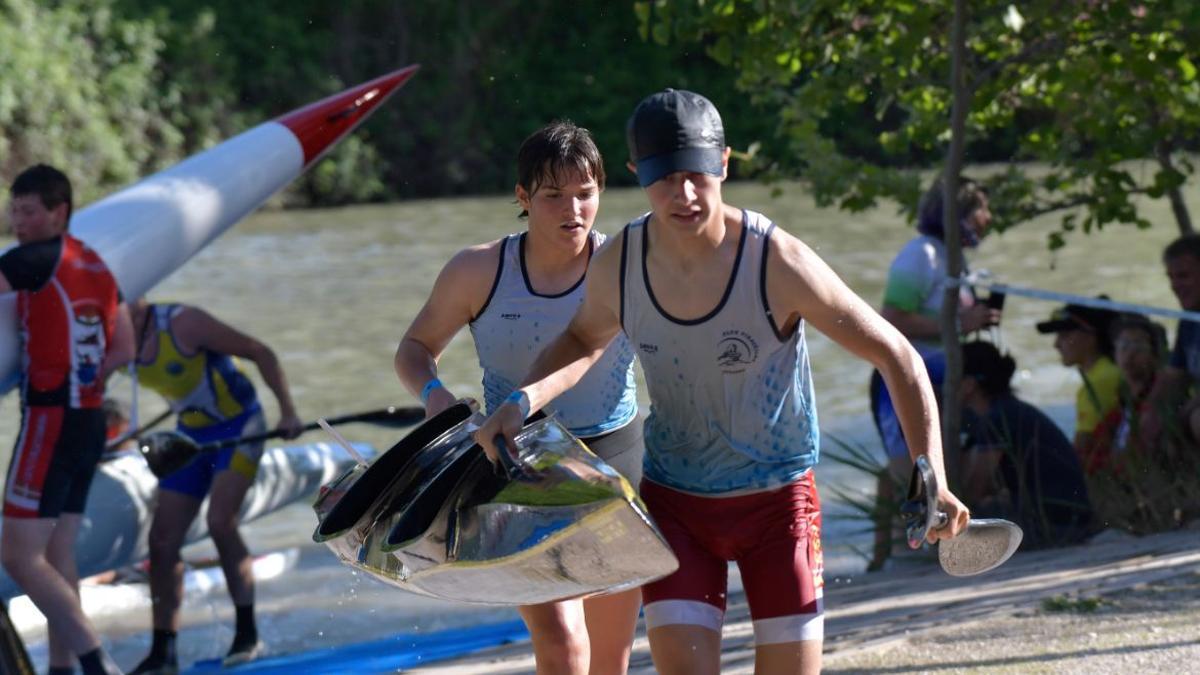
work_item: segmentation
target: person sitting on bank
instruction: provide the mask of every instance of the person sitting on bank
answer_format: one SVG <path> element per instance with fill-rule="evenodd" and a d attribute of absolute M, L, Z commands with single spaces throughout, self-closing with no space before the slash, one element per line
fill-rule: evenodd
<path fill-rule="evenodd" d="M 1148 451 L 1154 454 L 1165 445 L 1176 448 L 1182 440 L 1182 431 L 1176 411 L 1164 409 L 1156 411 L 1158 418 L 1167 421 L 1159 433 L 1144 439 L 1140 423 L 1155 405 L 1150 396 L 1159 380 L 1166 364 L 1167 352 L 1167 338 L 1165 328 L 1141 314 L 1123 314 L 1114 324 L 1112 332 L 1116 361 L 1121 376 L 1120 391 L 1120 405 L 1108 413 L 1095 429 L 1090 443 L 1080 456 L 1088 476 L 1106 470 L 1118 470 L 1123 458 L 1135 452 Z"/>
<path fill-rule="evenodd" d="M 921 356 L 934 388 L 940 390 L 945 375 L 945 359 L 940 332 L 940 314 L 946 291 L 948 261 L 945 240 L 943 179 L 937 179 L 922 197 L 918 206 L 917 236 L 906 243 L 890 264 L 880 313 L 908 339 Z M 877 482 L 875 546 L 868 570 L 880 570 L 890 556 L 894 541 L 896 489 L 907 481 L 912 469 L 907 443 L 901 431 L 896 409 L 878 371 L 873 371 L 869 386 L 872 417 L 887 456 L 887 472 L 881 473 Z M 980 183 L 965 177 L 961 180 L 957 196 L 962 247 L 974 249 L 987 236 L 992 217 L 987 192 Z M 1002 315 L 997 296 L 981 303 L 970 287 L 959 287 L 960 326 L 963 336 L 1000 323 Z"/>
<path fill-rule="evenodd" d="M 1115 312 L 1074 304 L 1069 304 L 1054 311 L 1049 320 L 1037 324 L 1038 333 L 1055 335 L 1054 347 L 1059 352 L 1063 365 L 1076 367 L 1083 378 L 1076 395 L 1076 410 L 1074 444 L 1077 449 L 1089 448 L 1093 431 L 1102 419 L 1118 406 L 1120 374 L 1113 360 L 1113 349 L 1110 327 L 1116 316 Z M 1109 299 L 1104 294 L 1099 299 Z"/>
<path fill-rule="evenodd" d="M 123 401 L 113 398 L 105 398 L 101 407 L 104 414 L 106 433 L 106 444 L 104 452 L 101 457 L 102 462 L 117 458 L 137 449 L 137 440 L 131 433 L 131 416 L 129 406 Z"/>
<path fill-rule="evenodd" d="M 1182 319 L 1178 325 L 1176 340 L 1168 361 L 1168 366 L 1161 374 L 1150 395 L 1154 405 L 1147 410 L 1139 429 L 1144 444 L 1151 444 L 1163 430 L 1165 422 L 1158 414 L 1158 408 L 1175 410 L 1189 434 L 1189 440 L 1194 443 L 1200 442 L 1200 395 L 1195 394 L 1200 380 L 1200 323 Z M 1183 310 L 1200 313 L 1200 235 L 1185 235 L 1170 243 L 1163 252 L 1163 260 L 1171 289 Z"/>
<path fill-rule="evenodd" d="M 963 345 L 963 376 L 959 399 L 963 405 L 963 428 L 967 435 L 962 466 L 964 500 L 974 516 L 1005 518 L 1019 523 L 1025 534 L 1021 548 L 1032 549 L 1076 543 L 1089 536 L 1092 513 L 1082 468 L 1071 443 L 1053 421 L 1037 408 L 1017 398 L 1009 384 L 1017 366 L 1011 356 L 1001 354 L 993 344 L 979 341 Z"/>
<path fill-rule="evenodd" d="M 176 304 L 158 305 L 140 299 L 132 306 L 133 324 L 138 331 L 137 372 L 139 381 L 164 397 L 178 414 L 177 430 L 198 443 L 224 441 L 265 431 L 265 419 L 255 388 L 234 357 L 252 360 L 278 401 L 281 417 L 277 426 L 285 438 L 295 438 L 304 426 L 297 416 L 283 370 L 274 352 L 264 343 L 224 323 L 199 308 Z M 224 662 L 226 666 L 255 658 L 262 648 L 254 618 L 254 585 L 251 556 L 237 528 L 242 502 L 257 473 L 264 443 L 260 441 L 201 455 L 181 469 L 161 480 L 149 537 L 153 627 L 153 640 L 149 654 L 132 672 L 140 675 L 178 672 L 175 640 L 179 627 L 184 568 L 179 550 L 205 496 L 210 494 L 207 522 L 237 614 L 234 638 Z"/>
<path fill-rule="evenodd" d="M 1090 450 L 1084 458 L 1090 493 L 1095 500 L 1099 522 L 1136 533 L 1145 533 L 1174 529 L 1200 515 L 1200 458 L 1180 404 L 1184 399 L 1174 396 L 1160 400 L 1154 394 L 1166 376 L 1167 337 L 1162 326 L 1140 315 L 1124 315 L 1116 324 L 1113 331 L 1117 360 L 1122 375 L 1121 406 L 1103 420 L 1096 430 Z M 1146 419 L 1151 419 L 1159 425 L 1149 433 L 1146 428 Z"/>

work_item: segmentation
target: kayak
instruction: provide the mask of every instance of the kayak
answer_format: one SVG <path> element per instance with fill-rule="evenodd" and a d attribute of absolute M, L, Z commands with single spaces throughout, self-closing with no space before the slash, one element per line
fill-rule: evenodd
<path fill-rule="evenodd" d="M 157 481 L 144 460 L 135 451 L 106 462 L 99 467 L 90 491 L 76 547 L 76 556 L 81 578 L 140 562 L 148 556 L 147 536 L 151 522 Z M 356 461 L 341 447 L 326 442 L 271 448 L 265 451 L 255 481 L 244 499 L 241 514 L 243 523 L 254 520 L 299 500 L 314 496 L 320 487 L 356 465 Z M 207 499 L 186 538 L 187 543 L 197 542 L 207 536 Z M 7 598 L 21 593 L 6 573 L 0 571 L 0 596 Z M 354 444 L 355 450 L 367 457 L 375 456 L 375 449 L 367 444 Z"/>
<path fill-rule="evenodd" d="M 530 424 L 515 437 L 521 458 L 509 464 L 506 476 L 498 477 L 472 437 L 478 417 L 470 404 L 460 403 L 423 423 L 370 466 L 358 465 L 324 489 L 314 506 L 319 522 L 313 539 L 326 544 L 342 563 L 406 591 L 450 601 L 497 605 L 529 605 L 631 589 L 674 572 L 679 563 L 627 480 L 590 451 L 552 416 Z"/>
<path fill-rule="evenodd" d="M 255 127 L 77 211 L 71 219 L 71 233 L 96 251 L 112 271 L 125 298 L 130 300 L 141 297 L 216 238 L 305 171 L 363 121 L 416 72 L 418 66 L 409 66 L 323 99 Z M 15 308 L 15 293 L 0 295 L 0 395 L 12 388 L 19 380 L 19 339 Z"/>
<path fill-rule="evenodd" d="M 153 603 L 148 583 L 143 574 L 139 574 L 135 581 L 119 581 L 112 583 L 89 583 L 86 579 L 80 586 L 80 599 L 84 613 L 94 622 L 103 621 L 107 615 L 120 615 L 134 608 L 144 608 L 148 614 Z M 182 599 L 184 603 L 199 602 L 226 589 L 224 574 L 216 561 L 206 561 L 206 564 L 190 565 L 185 573 Z M 274 579 L 295 568 L 300 556 L 298 548 L 291 548 L 255 556 L 252 561 L 253 576 L 256 582 Z M 46 629 L 46 619 L 27 596 L 18 596 L 11 601 L 8 611 L 13 625 L 26 636 Z"/>

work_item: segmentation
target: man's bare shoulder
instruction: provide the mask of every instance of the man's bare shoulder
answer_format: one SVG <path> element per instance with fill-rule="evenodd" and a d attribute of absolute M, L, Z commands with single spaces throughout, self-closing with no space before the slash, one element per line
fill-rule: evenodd
<path fill-rule="evenodd" d="M 440 278 L 458 284 L 468 284 L 471 289 L 483 284 L 490 285 L 494 279 L 499 263 L 500 253 L 506 238 L 501 238 L 485 243 L 466 247 L 454 255 L 443 268 Z"/>
<path fill-rule="evenodd" d="M 814 250 L 798 237 L 777 224 L 772 231 L 769 249 L 769 256 L 770 264 L 780 272 L 787 275 L 803 275 L 805 271 L 811 271 L 814 264 L 824 265 L 823 261 Z"/>
<path fill-rule="evenodd" d="M 776 225 L 772 232 L 766 263 L 768 292 L 775 311 L 798 311 L 804 316 L 814 311 L 814 303 L 823 306 L 832 306 L 846 299 L 846 294 L 852 293 L 815 250 L 798 237 Z"/>

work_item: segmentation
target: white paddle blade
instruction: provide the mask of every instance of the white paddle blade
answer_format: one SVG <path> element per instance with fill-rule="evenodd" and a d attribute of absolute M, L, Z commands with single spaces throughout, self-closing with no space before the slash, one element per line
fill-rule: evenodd
<path fill-rule="evenodd" d="M 969 522 L 967 529 L 954 538 L 940 541 L 938 555 L 940 563 L 945 572 L 953 576 L 972 576 L 994 569 L 1009 559 L 1017 549 L 1023 538 L 1023 532 L 1020 527 L 1009 521 L 1001 519 L 974 519 Z"/>

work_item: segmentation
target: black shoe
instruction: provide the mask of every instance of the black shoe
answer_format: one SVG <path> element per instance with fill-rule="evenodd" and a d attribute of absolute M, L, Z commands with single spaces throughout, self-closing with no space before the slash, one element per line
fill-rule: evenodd
<path fill-rule="evenodd" d="M 179 671 L 177 660 L 158 657 L 154 655 L 148 656 L 131 671 L 128 675 L 177 675 Z"/>

